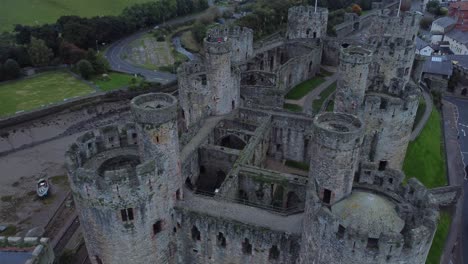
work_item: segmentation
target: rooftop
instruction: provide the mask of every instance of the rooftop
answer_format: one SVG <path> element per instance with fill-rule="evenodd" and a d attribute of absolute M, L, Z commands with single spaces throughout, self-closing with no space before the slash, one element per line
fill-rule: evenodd
<path fill-rule="evenodd" d="M 423 73 L 428 73 L 432 74 L 445 75 L 451 76 L 453 72 L 453 67 L 451 61 L 446 59 L 446 57 L 444 56 L 438 57 L 434 56 L 430 59 L 426 60 L 423 66 Z"/>
<path fill-rule="evenodd" d="M 382 232 L 388 233 L 389 232 L 400 233 L 404 227 L 405 223 L 398 215 L 395 209 L 395 204 L 386 198 L 382 196 L 367 192 L 361 191 L 353 191 L 351 195 L 345 199 L 332 206 L 332 212 L 341 220 L 341 224 L 345 227 L 351 227 L 368 233 L 369 237 L 374 238 L 378 238 Z"/>
<path fill-rule="evenodd" d="M 468 45 L 468 32 L 464 32 L 460 30 L 456 29 L 453 29 L 445 35 L 463 44 Z"/>
<path fill-rule="evenodd" d="M 420 50 L 430 45 L 422 39 L 418 37 L 416 39 L 416 49 L 419 50 Z"/>
<path fill-rule="evenodd" d="M 433 24 L 435 24 L 441 27 L 446 28 L 452 26 L 456 24 L 456 22 L 453 18 L 449 17 L 441 17 L 433 22 Z"/>

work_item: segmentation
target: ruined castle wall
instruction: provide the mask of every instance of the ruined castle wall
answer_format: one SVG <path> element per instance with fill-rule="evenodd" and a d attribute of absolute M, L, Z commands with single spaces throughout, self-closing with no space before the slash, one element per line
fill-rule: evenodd
<path fill-rule="evenodd" d="M 362 152 L 361 156 L 365 160 L 373 162 L 385 161 L 390 168 L 401 169 L 410 139 L 413 125 L 419 102 L 417 95 L 409 95 L 404 100 L 399 98 L 383 94 L 375 93 L 366 94 L 364 115 L 365 123 L 365 136 L 362 148 Z"/>
<path fill-rule="evenodd" d="M 302 116 L 291 114 L 279 114 L 273 116 L 273 127 L 271 131 L 271 141 L 268 152 L 270 156 L 278 160 L 291 160 L 308 163 L 310 141 L 308 135 L 312 125 L 312 119 Z"/>
<path fill-rule="evenodd" d="M 215 217 L 207 215 L 203 215 L 183 209 L 177 209 L 177 219 L 178 223 L 177 234 L 178 240 L 177 247 L 185 250 L 178 251 L 178 256 L 177 263 L 191 263 L 195 264 L 214 263 L 230 263 L 234 264 L 253 263 L 295 263 L 298 256 L 300 238 L 296 236 L 270 230 L 227 220 L 219 217 Z"/>
<path fill-rule="evenodd" d="M 276 108 L 283 108 L 284 102 L 284 91 L 279 90 L 273 86 L 258 86 L 243 85 L 241 88 L 241 97 L 243 100 L 243 106 L 248 107 L 253 107 L 264 106 Z"/>
<path fill-rule="evenodd" d="M 324 8 L 317 8 L 317 10 L 312 6 L 296 6 L 288 9 L 288 27 L 286 35 L 288 39 L 310 39 L 321 38 L 326 36 L 327 25 L 328 19 L 328 10 Z"/>

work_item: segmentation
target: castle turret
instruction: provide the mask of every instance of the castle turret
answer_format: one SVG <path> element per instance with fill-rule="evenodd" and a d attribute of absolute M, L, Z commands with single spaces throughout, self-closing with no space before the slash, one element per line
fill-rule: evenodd
<path fill-rule="evenodd" d="M 355 116 L 341 113 L 325 113 L 315 117 L 312 137 L 310 171 L 309 181 L 315 181 L 317 185 L 320 200 L 325 204 L 333 204 L 349 195 L 352 188 L 353 177 L 358 165 L 363 125 L 361 121 Z"/>
<path fill-rule="evenodd" d="M 211 93 L 211 98 L 209 98 L 208 106 L 211 108 L 211 113 L 214 115 L 220 115 L 227 114 L 238 107 L 240 103 L 240 72 L 238 68 L 232 67 L 231 59 L 232 43 L 229 37 L 218 37 L 212 36 L 204 39 L 204 46 L 206 58 L 206 68 L 208 85 L 209 85 Z"/>
<path fill-rule="evenodd" d="M 177 108 L 178 106 L 177 99 L 171 95 L 159 93 L 152 93 L 139 96 L 135 98 L 131 101 L 132 112 L 136 123 L 136 130 L 139 135 L 138 142 L 140 156 L 143 161 L 155 161 L 159 173 L 166 177 L 170 194 L 169 201 L 169 205 L 174 200 L 176 196 L 181 196 L 181 187 L 183 182 L 181 175 L 181 167 L 179 151 L 179 141 L 177 123 Z"/>
<path fill-rule="evenodd" d="M 367 80 L 369 72 L 369 65 L 372 60 L 372 52 L 359 46 L 346 46 L 341 48 L 339 70 L 336 93 L 335 98 L 334 111 L 337 112 L 347 113 L 356 115 L 361 113 L 363 106 L 365 93 L 367 86 Z"/>
<path fill-rule="evenodd" d="M 142 141 L 134 125 L 127 125 L 122 127 L 112 126 L 103 128 L 95 132 L 89 132 L 79 138 L 68 150 L 66 156 L 66 161 L 71 187 L 88 252 L 91 263 L 95 264 L 108 263 L 122 264 L 133 263 L 167 263 L 175 247 L 170 213 L 174 204 L 172 192 L 168 186 L 168 180 L 177 176 L 159 166 L 169 161 L 160 162 L 164 157 L 158 156 L 153 159 L 140 159 L 137 142 Z"/>
<path fill-rule="evenodd" d="M 328 17 L 328 10 L 324 8 L 316 8 L 313 6 L 297 6 L 291 7 L 288 11 L 288 27 L 286 35 L 288 39 L 313 39 L 322 38 L 326 37 Z"/>
<path fill-rule="evenodd" d="M 244 63 L 253 56 L 253 30 L 249 28 L 236 26 L 232 27 L 222 26 L 224 27 L 218 27 L 211 29 L 206 34 L 212 38 L 228 38 L 232 45 L 231 55 L 231 59 L 232 63 L 236 65 Z"/>
<path fill-rule="evenodd" d="M 402 12 L 398 15 L 387 10 L 384 10 L 371 25 L 369 29 L 369 44 L 373 46 L 374 50 L 374 61 L 371 68 L 370 77 L 373 82 L 369 89 L 388 92 L 397 95 L 406 88 L 406 83 L 409 81 L 415 54 L 415 40 L 419 27 L 419 22 L 422 16 L 419 12 Z M 391 81 L 395 78 L 400 78 L 404 80 L 401 87 L 396 87 L 396 90 L 390 90 Z"/>

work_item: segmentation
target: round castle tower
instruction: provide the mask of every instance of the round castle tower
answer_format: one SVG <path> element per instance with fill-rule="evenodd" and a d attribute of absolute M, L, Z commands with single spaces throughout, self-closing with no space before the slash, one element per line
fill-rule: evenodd
<path fill-rule="evenodd" d="M 314 6 L 297 6 L 291 7 L 288 11 L 288 27 L 286 35 L 288 39 L 313 39 L 326 37 L 328 17 L 328 10 L 325 8 L 319 8 L 318 6 L 316 11 Z"/>
<path fill-rule="evenodd" d="M 66 163 L 72 190 L 90 259 L 92 264 L 109 263 L 168 263 L 175 250 L 171 212 L 176 199 L 182 196 L 175 186 L 182 186 L 177 154 L 179 150 L 175 116 L 172 112 L 176 110 L 177 101 L 173 96 L 161 94 L 151 94 L 138 97 L 132 101 L 132 107 L 139 123 L 135 125 L 127 125 L 122 127 L 112 126 L 102 128 L 98 131 L 85 133 L 69 149 L 66 154 Z M 158 144 L 156 136 L 160 136 Z"/>
<path fill-rule="evenodd" d="M 326 113 L 314 117 L 314 124 L 311 147 L 310 176 L 311 180 L 316 182 L 320 200 L 325 204 L 333 204 L 348 196 L 351 192 L 354 172 L 357 167 L 359 159 L 359 149 L 361 142 L 361 136 L 363 129 L 363 124 L 356 116 L 340 113 Z"/>
<path fill-rule="evenodd" d="M 314 263 L 319 264 L 338 263 L 361 264 L 424 264 L 426 260 L 436 229 L 438 215 L 436 207 L 431 201 L 431 197 L 428 191 L 420 182 L 413 178 L 409 180 L 406 185 L 401 185 L 405 175 L 399 171 L 389 169 L 381 171 L 371 165 L 364 164 L 355 177 L 355 183 L 351 195 L 330 207 L 315 203 L 313 207 L 307 208 L 303 226 L 302 245 L 300 257 L 302 264 Z M 312 193 L 309 198 L 310 202 L 319 199 Z"/>
<path fill-rule="evenodd" d="M 253 30 L 249 28 L 236 26 L 234 27 L 229 27 L 226 26 L 222 27 L 218 27 L 211 29 L 206 34 L 212 38 L 223 38 L 227 37 L 230 41 L 232 45 L 231 60 L 233 64 L 240 64 L 244 63 L 253 56 Z"/>
<path fill-rule="evenodd" d="M 419 91 L 417 87 L 414 83 L 409 83 L 407 89 L 399 96 L 394 96 L 388 93 L 372 92 L 367 92 L 365 100 L 364 118 L 365 120 L 365 137 L 362 148 L 362 159 L 368 161 L 378 163 L 382 168 L 389 167 L 396 169 L 401 169 L 406 153 L 407 147 L 409 143 L 416 114 L 419 104 Z M 391 86 L 400 87 L 405 80 L 400 79 L 394 79 Z"/>
<path fill-rule="evenodd" d="M 208 104 L 211 100 L 211 95 L 210 90 L 207 84 L 207 75 L 203 63 L 197 62 L 186 62 L 179 67 L 177 73 L 178 77 L 179 97 L 180 103 L 183 113 L 183 118 L 185 122 L 186 128 L 188 128 L 210 115 Z"/>
<path fill-rule="evenodd" d="M 224 115 L 239 107 L 240 101 L 240 72 L 238 68 L 232 67 L 231 59 L 232 43 L 229 37 L 209 37 L 204 39 L 204 45 L 206 60 L 205 64 L 207 75 L 208 84 L 210 88 L 211 94 L 208 105 L 211 109 L 211 113 L 214 115 Z"/>
<path fill-rule="evenodd" d="M 376 90 L 385 91 L 396 95 L 405 90 L 406 84 L 409 81 L 415 54 L 415 41 L 419 27 L 419 22 L 422 16 L 419 12 L 401 12 L 399 16 L 393 12 L 387 10 L 383 10 L 381 15 L 374 22 L 369 29 L 369 42 L 374 48 L 374 61 L 371 73 L 371 79 L 374 80 L 370 88 Z M 404 80 L 403 86 L 399 87 L 395 90 L 388 90 L 393 78 L 400 78 Z"/>
<path fill-rule="evenodd" d="M 369 72 L 369 65 L 372 60 L 372 52 L 359 46 L 347 46 L 342 48 L 340 54 L 340 63 L 335 100 L 334 111 L 337 112 L 347 113 L 356 115 L 361 113 L 363 106 L 364 98 L 367 85 L 367 80 Z"/>

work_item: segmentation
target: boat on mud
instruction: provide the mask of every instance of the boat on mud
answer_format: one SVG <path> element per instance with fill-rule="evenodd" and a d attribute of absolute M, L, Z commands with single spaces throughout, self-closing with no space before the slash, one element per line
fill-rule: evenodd
<path fill-rule="evenodd" d="M 40 179 L 37 183 L 37 187 L 36 191 L 38 196 L 41 198 L 46 197 L 49 193 L 49 184 L 47 180 L 45 179 Z"/>

